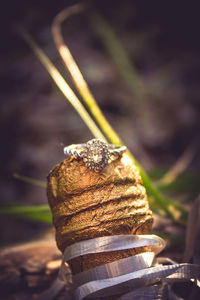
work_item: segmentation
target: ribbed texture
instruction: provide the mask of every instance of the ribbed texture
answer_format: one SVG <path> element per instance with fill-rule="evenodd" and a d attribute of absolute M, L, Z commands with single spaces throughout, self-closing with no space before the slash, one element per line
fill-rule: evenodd
<path fill-rule="evenodd" d="M 125 153 L 121 158 L 111 163 L 101 172 L 95 172 L 87 168 L 82 161 L 72 158 L 66 159 L 55 167 L 50 173 L 48 177 L 48 187 L 47 191 L 49 203 L 51 207 L 53 215 L 53 221 L 56 228 L 56 239 L 58 247 L 62 252 L 68 246 L 79 241 L 101 236 L 105 236 L 119 234 L 128 234 L 132 233 L 137 234 L 149 233 L 152 225 L 152 213 L 149 208 L 145 190 L 142 185 L 140 176 L 138 170 Z M 97 255 L 98 264 L 105 263 L 116 259 L 110 258 L 110 254 L 93 255 L 93 262 Z M 125 256 L 120 252 L 112 254 L 117 257 L 117 259 L 131 255 L 136 254 L 135 250 L 127 250 Z M 86 269 L 90 267 L 87 263 Z"/>

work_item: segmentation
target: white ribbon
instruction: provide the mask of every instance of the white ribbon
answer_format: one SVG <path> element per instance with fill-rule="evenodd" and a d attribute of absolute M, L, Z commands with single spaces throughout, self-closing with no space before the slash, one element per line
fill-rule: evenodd
<path fill-rule="evenodd" d="M 132 272 L 133 270 L 135 271 L 148 268 L 152 266 L 152 263 L 154 259 L 155 255 L 153 252 L 146 252 L 137 255 L 122 259 L 103 265 L 94 268 L 77 274 L 73 276 L 73 280 L 74 286 L 79 286 L 90 281 L 105 279 L 107 279 L 123 275 Z"/>
<path fill-rule="evenodd" d="M 171 284 L 177 281 L 194 281 L 198 286 L 200 282 L 200 266 L 192 264 L 177 264 L 166 258 L 155 259 L 155 255 L 162 251 L 165 246 L 164 240 L 157 236 L 153 235 L 117 235 L 113 236 L 100 237 L 80 242 L 70 246 L 65 249 L 57 283 L 54 288 L 56 292 L 58 286 L 62 287 L 65 284 L 69 285 L 69 279 L 72 278 L 72 285 L 66 296 L 66 299 L 73 299 L 71 294 L 72 290 L 75 300 L 81 300 L 86 297 L 93 298 L 115 295 L 115 299 L 121 300 L 142 299 L 146 299 L 150 300 L 157 299 L 159 294 L 159 299 L 176 300 L 183 299 L 175 295 L 171 289 Z M 65 267 L 65 262 L 77 257 L 89 254 L 115 251 L 138 248 L 146 246 L 151 246 L 151 252 L 146 252 L 99 266 L 72 276 L 69 273 L 69 269 Z M 166 263 L 171 265 L 162 265 L 158 263 Z M 48 300 L 52 299 L 48 292 Z M 123 294 L 123 296 L 116 298 L 119 294 Z"/>
<path fill-rule="evenodd" d="M 115 251 L 130 249 L 147 246 L 152 246 L 154 253 L 157 254 L 162 250 L 163 250 L 166 244 L 163 239 L 155 235 L 116 235 L 112 236 L 105 236 L 79 242 L 67 247 L 64 252 L 63 257 L 63 261 L 68 261 L 76 257 L 82 256 L 87 254 L 96 253 L 108 252 Z"/>
<path fill-rule="evenodd" d="M 100 280 L 92 281 L 83 285 L 79 287 L 75 290 L 75 299 L 81 300 L 88 296 L 95 298 L 101 296 L 109 296 L 129 292 L 129 291 L 160 282 L 161 282 L 163 278 L 165 282 L 174 282 L 181 279 L 183 281 L 188 281 L 191 279 L 200 279 L 200 265 L 182 264 L 174 264 L 176 265 L 164 266 L 159 266 L 137 271 L 127 274 L 109 279 Z"/>

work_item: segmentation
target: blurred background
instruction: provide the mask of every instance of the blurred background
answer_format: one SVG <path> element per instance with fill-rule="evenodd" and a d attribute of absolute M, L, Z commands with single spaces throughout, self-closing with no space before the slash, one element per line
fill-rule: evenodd
<path fill-rule="evenodd" d="M 182 173 L 162 187 L 163 191 L 189 206 L 199 192 L 199 172 L 200 160 L 199 153 L 200 141 L 199 137 L 200 123 L 199 113 L 200 105 L 200 91 L 199 82 L 200 76 L 199 11 L 194 3 L 186 4 L 182 1 L 167 2 L 135 0 L 135 1 L 106 0 L 80 1 L 88 6 L 83 13 L 69 18 L 62 26 L 64 39 L 106 117 L 136 158 L 153 179 L 158 181 L 178 160 L 182 164 Z M 20 26 L 27 30 L 62 73 L 66 80 L 74 87 L 54 45 L 51 30 L 52 22 L 59 11 L 79 1 L 24 0 L 14 1 L 8 0 L 1 5 L 1 46 L 0 50 L 1 98 L 0 134 L 1 144 L 1 205 L 16 204 L 32 205 L 47 204 L 46 192 L 44 188 L 25 183 L 13 177 L 14 173 L 44 181 L 52 168 L 64 159 L 63 146 L 87 141 L 93 137 L 83 122 L 55 85 L 47 72 L 16 30 Z M 6 215 L 0 217 L 1 232 L 0 244 L 7 245 L 37 237 L 48 229 L 50 225 L 18 219 Z M 121 57 L 121 49 L 129 66 L 128 68 Z"/>

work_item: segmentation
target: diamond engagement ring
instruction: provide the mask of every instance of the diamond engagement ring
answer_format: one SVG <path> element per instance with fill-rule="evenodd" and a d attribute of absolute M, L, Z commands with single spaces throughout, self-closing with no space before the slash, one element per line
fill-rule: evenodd
<path fill-rule="evenodd" d="M 87 167 L 95 171 L 100 171 L 106 167 L 110 161 L 111 161 L 118 158 L 119 157 L 127 150 L 126 146 L 117 146 L 112 144 L 108 144 L 104 142 L 99 139 L 93 139 L 83 144 L 75 144 L 68 146 L 64 148 L 64 154 L 69 157 L 74 156 L 83 160 Z"/>

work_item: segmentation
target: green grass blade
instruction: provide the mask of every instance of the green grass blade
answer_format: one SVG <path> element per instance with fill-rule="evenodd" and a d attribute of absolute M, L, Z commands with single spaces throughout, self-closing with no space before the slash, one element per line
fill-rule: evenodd
<path fill-rule="evenodd" d="M 38 180 L 25 176 L 23 176 L 17 173 L 15 173 L 14 172 L 13 177 L 20 180 L 24 182 L 30 183 L 30 184 L 45 188 L 47 187 L 47 185 L 45 181 Z"/>
<path fill-rule="evenodd" d="M 43 223 L 52 224 L 52 216 L 48 205 L 28 206 L 14 205 L 10 205 L 8 206 L 1 206 L 0 209 L 0 214 L 11 215 L 15 217 L 21 218 L 33 221 L 38 221 Z"/>
<path fill-rule="evenodd" d="M 38 46 L 27 32 L 21 30 L 20 32 L 25 40 L 29 45 L 32 49 L 40 61 L 46 69 L 58 87 L 71 104 L 80 116 L 91 132 L 96 138 L 99 138 L 105 141 L 106 141 L 105 137 L 95 123 L 86 110 L 77 97 L 73 91 L 66 82 L 60 73 L 46 55 Z"/>
<path fill-rule="evenodd" d="M 79 114 L 95 137 L 100 138 L 106 141 L 105 137 L 102 134 L 98 128 L 80 102 L 59 72 L 47 57 L 44 53 L 35 43 L 29 35 L 23 34 L 25 39 L 31 47 L 36 54 L 39 59 L 45 67 L 55 82 L 62 92 Z M 128 153 L 131 158 L 138 167 L 145 187 L 146 187 L 148 193 L 152 196 L 151 204 L 158 209 L 163 210 L 163 215 L 168 217 L 180 223 L 186 223 L 187 212 L 185 208 L 178 203 L 171 199 L 165 198 L 151 181 L 149 177 L 140 165 L 140 164 L 136 162 L 133 156 L 129 153 Z M 122 141 L 119 139 L 117 134 L 113 135 L 109 128 L 104 131 L 111 142 L 115 144 L 122 144 Z M 92 104 L 98 107 L 96 101 Z M 102 124 L 99 123 L 99 124 L 102 129 Z M 118 138 L 118 142 L 116 141 L 116 137 Z M 104 120 L 101 121 L 104 122 Z"/>
<path fill-rule="evenodd" d="M 114 62 L 119 72 L 124 79 L 128 86 L 134 98 L 135 103 L 139 108 L 142 104 L 141 97 L 144 101 L 145 93 L 145 88 L 137 69 L 133 64 L 122 45 L 119 41 L 111 26 L 108 23 L 100 14 L 93 12 L 89 17 L 91 21 L 92 26 L 97 33 L 100 37 L 105 48 Z"/>
<path fill-rule="evenodd" d="M 171 234 L 162 233 L 158 232 L 153 232 L 151 233 L 159 236 L 165 240 L 175 243 L 179 243 L 177 244 L 183 243 L 185 242 L 185 238 L 183 236 L 179 236 Z"/>
<path fill-rule="evenodd" d="M 151 206 L 155 208 L 157 210 L 159 210 L 159 214 L 165 217 L 167 217 L 177 222 L 182 224 L 186 224 L 187 217 L 188 213 L 186 209 L 180 204 L 176 201 L 172 199 L 170 199 L 164 196 L 151 180 L 147 173 L 146 173 L 142 167 L 134 158 L 130 152 L 129 155 L 137 166 L 140 172 L 140 174 L 142 178 L 143 183 L 149 196 L 149 201 Z"/>

